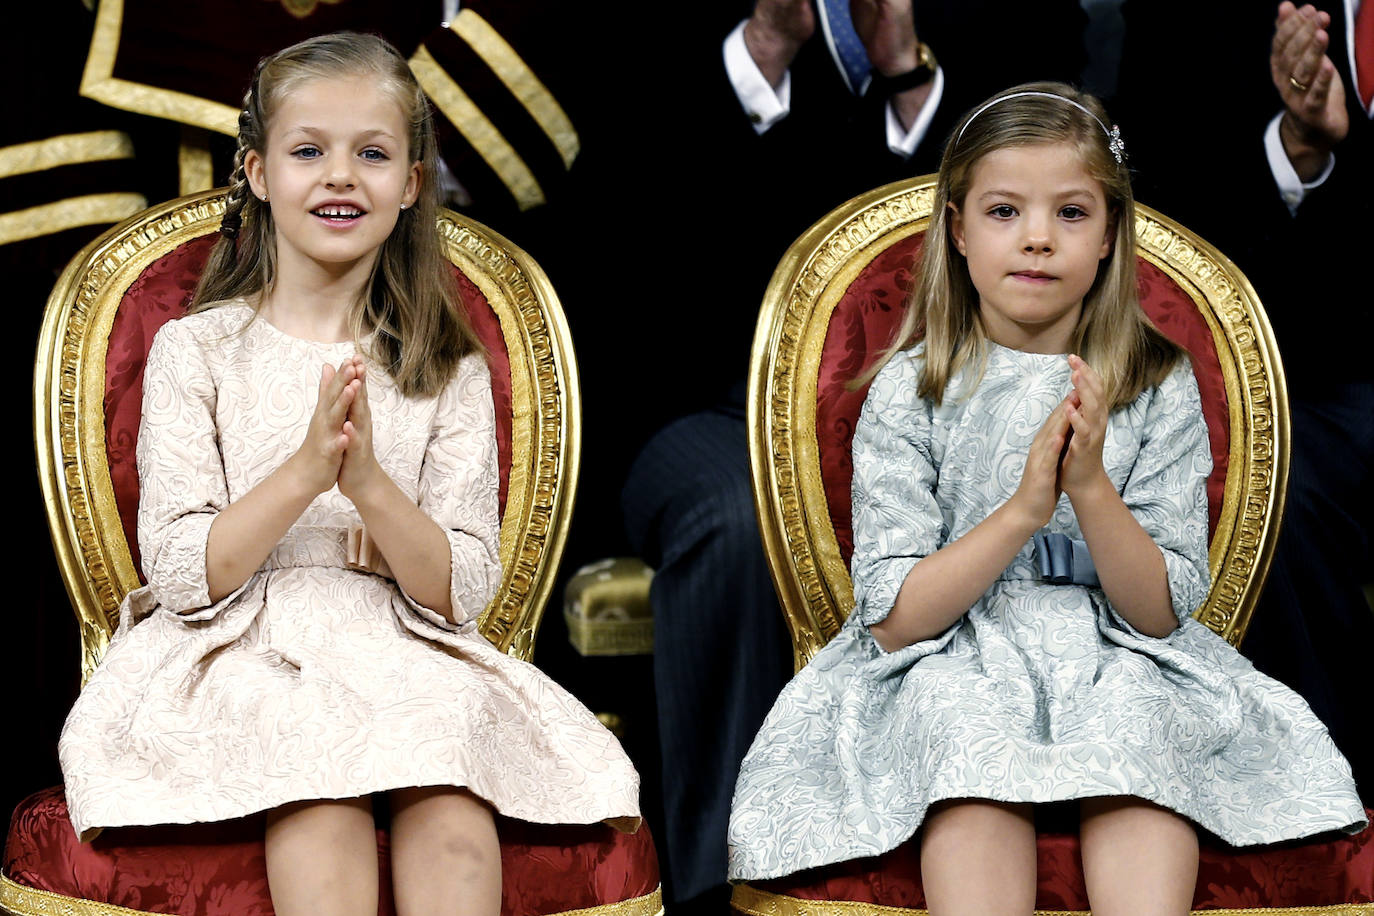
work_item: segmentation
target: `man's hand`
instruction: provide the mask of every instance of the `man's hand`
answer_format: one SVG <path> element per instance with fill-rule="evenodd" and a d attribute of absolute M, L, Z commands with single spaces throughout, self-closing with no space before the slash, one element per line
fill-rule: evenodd
<path fill-rule="evenodd" d="M 744 32 L 745 44 L 756 65 L 770 84 L 776 89 L 781 85 L 782 79 L 802 45 L 814 34 L 816 22 L 810 0 L 758 0 L 751 18 L 747 21 Z"/>
<path fill-rule="evenodd" d="M 912 0 L 851 0 L 850 9 L 852 22 L 874 68 L 884 76 L 895 76 L 910 72 L 919 65 L 919 43 L 915 32 Z"/>
<path fill-rule="evenodd" d="M 1279 5 L 1270 59 L 1271 78 L 1286 107 L 1280 125 L 1280 136 L 1289 159 L 1300 178 L 1308 182 L 1321 173 L 1334 146 L 1347 136 L 1349 127 L 1344 84 L 1328 54 L 1330 15 L 1309 5 L 1297 8 L 1288 0 Z"/>

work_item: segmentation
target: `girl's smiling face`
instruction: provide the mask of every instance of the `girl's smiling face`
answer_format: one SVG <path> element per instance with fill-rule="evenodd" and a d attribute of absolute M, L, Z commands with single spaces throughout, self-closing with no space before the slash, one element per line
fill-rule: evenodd
<path fill-rule="evenodd" d="M 264 151 L 248 150 L 243 165 L 253 192 L 260 198 L 267 195 L 275 227 L 278 271 L 288 272 L 301 267 L 321 269 L 332 275 L 353 270 L 370 272 L 380 247 L 396 224 L 402 206 L 414 203 L 420 186 L 420 164 L 411 161 L 406 120 L 400 106 L 372 80 L 361 77 L 349 79 L 313 79 L 297 85 L 284 95 L 268 123 Z"/>
<path fill-rule="evenodd" d="M 1067 350 L 1080 317 L 1083 299 L 1096 279 L 1099 262 L 1110 254 L 1115 227 L 1100 183 L 1087 172 L 1075 147 L 1068 142 L 1004 148 L 987 154 L 973 166 L 969 190 L 961 206 L 950 202 L 950 234 L 957 249 L 966 259 L 969 273 L 979 298 L 979 310 L 987 336 L 1000 345 L 1029 352 L 1061 353 Z"/>

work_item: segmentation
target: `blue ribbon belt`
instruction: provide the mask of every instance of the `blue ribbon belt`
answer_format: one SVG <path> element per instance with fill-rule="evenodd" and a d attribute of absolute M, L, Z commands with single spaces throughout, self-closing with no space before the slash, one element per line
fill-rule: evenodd
<path fill-rule="evenodd" d="M 1101 587 L 1086 541 L 1071 538 L 1061 533 L 1053 533 L 1043 529 L 1033 535 L 1037 565 L 1042 579 L 1054 584 L 1074 584 L 1092 587 Z"/>

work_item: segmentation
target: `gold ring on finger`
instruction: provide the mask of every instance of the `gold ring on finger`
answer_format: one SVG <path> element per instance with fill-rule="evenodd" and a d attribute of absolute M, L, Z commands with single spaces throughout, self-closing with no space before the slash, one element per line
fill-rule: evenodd
<path fill-rule="evenodd" d="M 1288 81 L 1293 88 L 1299 92 L 1306 93 L 1310 87 L 1309 85 L 1299 81 L 1294 75 L 1290 74 Z"/>

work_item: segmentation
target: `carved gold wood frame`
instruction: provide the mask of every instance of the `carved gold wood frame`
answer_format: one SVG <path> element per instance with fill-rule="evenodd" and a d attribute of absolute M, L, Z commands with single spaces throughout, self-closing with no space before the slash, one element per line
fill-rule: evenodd
<path fill-rule="evenodd" d="M 750 916 L 927 916 L 928 911 L 924 909 L 890 906 L 852 901 L 818 901 L 762 891 L 747 885 L 737 885 L 733 891 L 731 903 L 733 911 Z M 1192 911 L 1195 916 L 1374 916 L 1374 904 L 1337 904 L 1328 906 L 1289 907 L 1219 908 Z M 1035 910 L 1035 916 L 1091 916 L 1087 911 Z"/>
<path fill-rule="evenodd" d="M 822 483 L 815 423 L 818 366 L 831 314 L 852 281 L 883 249 L 927 227 L 934 198 L 934 176 L 921 176 L 877 188 L 838 207 L 807 231 L 784 255 L 765 294 L 751 353 L 748 425 L 754 495 L 766 553 L 792 636 L 795 666 L 799 669 L 836 633 L 853 606 L 852 583 L 832 527 Z M 1146 206 L 1137 206 L 1138 252 L 1173 278 L 1191 296 L 1211 328 L 1225 382 L 1230 414 L 1230 461 L 1219 520 L 1210 545 L 1211 591 L 1194 616 L 1235 645 L 1242 639 L 1271 559 L 1283 506 L 1289 454 L 1288 414 L 1285 379 L 1271 328 L 1253 289 L 1236 266 L 1193 233 Z"/>
<path fill-rule="evenodd" d="M 27 887 L 0 874 L 0 912 L 14 916 L 152 916 L 145 911 L 76 898 Z M 660 888 L 648 894 L 620 902 L 554 913 L 548 916 L 663 916 L 664 912 Z"/>
<path fill-rule="evenodd" d="M 124 595 L 140 585 L 117 510 L 106 454 L 103 402 L 106 347 L 115 312 L 126 290 L 148 265 L 187 241 L 216 232 L 224 207 L 222 189 L 178 199 L 138 214 L 90 243 L 66 268 L 50 296 L 40 334 L 34 384 L 37 465 L 55 551 L 81 631 L 83 684 L 104 654 Z M 499 320 L 510 357 L 513 413 L 511 471 L 499 542 L 503 573 L 500 589 L 479 620 L 480 631 L 497 647 L 526 661 L 532 657 L 536 630 L 553 585 L 571 514 L 580 456 L 580 394 L 571 344 L 561 306 L 545 274 L 531 258 L 497 233 L 452 211 L 441 211 L 439 226 L 449 258 L 482 290 Z"/>

